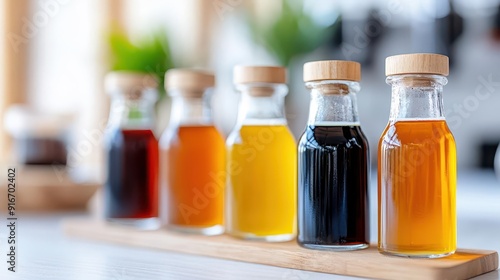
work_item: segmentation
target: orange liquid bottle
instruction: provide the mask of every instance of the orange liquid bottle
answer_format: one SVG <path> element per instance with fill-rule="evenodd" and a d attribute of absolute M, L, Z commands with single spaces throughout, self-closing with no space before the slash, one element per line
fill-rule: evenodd
<path fill-rule="evenodd" d="M 170 70 L 166 76 L 166 84 L 173 99 L 171 120 L 169 126 L 160 140 L 160 145 L 162 164 L 162 185 L 165 196 L 162 202 L 165 222 L 171 228 L 181 231 L 211 235 L 223 233 L 223 219 L 225 172 L 225 146 L 223 137 L 212 123 L 208 101 L 211 89 L 214 83 L 214 76 L 204 72 L 189 70 Z"/>
<path fill-rule="evenodd" d="M 390 56 L 386 62 L 387 82 L 392 85 L 392 100 L 390 121 L 380 139 L 378 154 L 379 249 L 382 253 L 408 257 L 431 258 L 443 257 L 454 253 L 456 249 L 456 150 L 454 138 L 447 125 L 443 113 L 442 90 L 447 81 L 444 76 L 448 74 L 448 58 L 442 55 L 424 54 Z"/>

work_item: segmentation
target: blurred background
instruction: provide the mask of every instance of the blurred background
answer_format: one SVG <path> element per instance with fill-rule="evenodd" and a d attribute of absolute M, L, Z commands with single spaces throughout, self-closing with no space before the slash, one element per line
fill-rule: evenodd
<path fill-rule="evenodd" d="M 216 123 L 227 136 L 236 120 L 239 96 L 233 91 L 232 70 L 235 64 L 279 65 L 288 66 L 290 92 L 287 98 L 287 119 L 297 139 L 306 125 L 309 97 L 302 80 L 302 64 L 307 61 L 329 59 L 355 60 L 362 63 L 362 89 L 358 96 L 359 116 L 371 148 L 372 162 L 375 166 L 378 139 L 388 120 L 390 105 L 390 87 L 385 83 L 384 66 L 385 57 L 401 53 L 430 52 L 449 55 L 451 63 L 449 81 L 444 93 L 446 116 L 457 141 L 459 169 L 493 169 L 495 154 L 500 138 L 500 0 L 427 0 L 421 1 L 399 0 L 360 0 L 338 1 L 316 0 L 147 0 L 2 0 L 0 10 L 1 37 L 0 52 L 0 164 L 24 167 L 37 176 L 24 176 L 24 185 L 74 185 L 75 189 L 83 185 L 98 187 L 103 180 L 103 151 L 101 145 L 109 111 L 109 98 L 104 91 L 103 82 L 105 73 L 114 70 L 131 70 L 148 72 L 162 80 L 165 71 L 173 67 L 196 67 L 215 71 L 217 83 L 213 103 Z M 163 91 L 157 106 L 158 126 L 155 134 L 160 135 L 169 121 L 170 101 Z M 80 197 L 90 198 L 92 188 L 86 188 Z"/>

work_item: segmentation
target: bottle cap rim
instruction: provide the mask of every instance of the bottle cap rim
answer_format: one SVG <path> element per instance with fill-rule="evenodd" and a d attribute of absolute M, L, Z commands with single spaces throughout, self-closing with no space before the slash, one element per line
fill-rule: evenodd
<path fill-rule="evenodd" d="M 439 54 L 427 53 L 416 53 L 412 54 L 405 54 L 390 56 L 386 58 L 386 67 L 385 72 L 386 76 L 409 74 L 433 74 L 437 75 L 448 76 L 449 72 L 449 60 L 447 56 Z"/>
<path fill-rule="evenodd" d="M 287 70 L 285 67 L 275 66 L 250 66 L 238 65 L 234 67 L 233 74 L 233 82 L 236 84 L 259 83 L 264 83 L 285 84 L 287 81 Z"/>
<path fill-rule="evenodd" d="M 149 88 L 153 89 L 157 89 L 158 85 L 157 79 L 154 75 L 150 73 L 130 71 L 113 71 L 106 74 L 105 79 L 105 88 L 107 92 L 112 92 L 118 90 L 126 92 L 139 90 L 143 90 Z"/>
<path fill-rule="evenodd" d="M 175 68 L 167 71 L 165 75 L 165 88 L 167 91 L 175 89 L 179 89 L 183 91 L 193 93 L 198 92 L 201 96 L 206 88 L 210 88 L 215 86 L 215 76 L 212 72 L 205 70 L 200 69 L 180 68 Z"/>
<path fill-rule="evenodd" d="M 314 61 L 305 63 L 303 69 L 303 78 L 304 82 L 318 81 L 325 80 L 339 80 L 356 81 L 356 82 L 361 80 L 361 67 L 360 63 L 354 61 L 338 60 L 325 60 L 321 61 Z"/>

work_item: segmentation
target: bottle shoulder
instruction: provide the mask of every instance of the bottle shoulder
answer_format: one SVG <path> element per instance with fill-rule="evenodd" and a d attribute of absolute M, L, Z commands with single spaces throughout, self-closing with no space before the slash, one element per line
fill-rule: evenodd
<path fill-rule="evenodd" d="M 110 148 L 119 148 L 130 143 L 146 143 L 153 144 L 156 148 L 158 145 L 158 141 L 154 134 L 152 130 L 148 129 L 138 129 L 140 130 L 132 129 L 134 130 L 128 129 L 113 129 L 106 132 L 106 136 L 104 138 L 105 147 Z"/>
<path fill-rule="evenodd" d="M 338 145 L 349 147 L 357 147 L 368 148 L 368 141 L 360 126 L 313 126 L 309 125 L 306 128 L 299 141 L 299 147 L 333 147 L 340 146 Z"/>
<path fill-rule="evenodd" d="M 170 126 L 165 129 L 160 138 L 159 142 L 161 148 L 167 148 L 175 143 L 188 143 L 195 142 L 201 145 L 204 143 L 208 143 L 211 145 L 215 144 L 219 142 L 222 144 L 224 143 L 224 137 L 217 127 L 213 125 L 182 125 L 180 126 Z"/>
<path fill-rule="evenodd" d="M 230 146 L 239 143 L 259 141 L 265 143 L 283 142 L 283 144 L 290 143 L 296 144 L 295 139 L 289 127 L 285 124 L 286 125 L 240 125 L 235 127 L 231 132 L 228 137 L 226 141 L 226 145 Z"/>
<path fill-rule="evenodd" d="M 444 119 L 436 120 L 428 119 L 430 120 L 406 120 L 390 121 L 385 128 L 380 138 L 379 145 L 385 144 L 388 145 L 418 144 L 423 142 L 436 141 L 445 141 L 453 145 L 455 144 L 455 139 L 449 127 Z"/>

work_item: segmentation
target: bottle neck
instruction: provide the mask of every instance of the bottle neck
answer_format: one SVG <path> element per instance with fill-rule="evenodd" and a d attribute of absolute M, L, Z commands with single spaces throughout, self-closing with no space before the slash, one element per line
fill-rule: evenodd
<path fill-rule="evenodd" d="M 177 127 L 183 125 L 189 126 L 198 125 L 211 125 L 213 122 L 211 111 L 210 100 L 212 93 L 212 89 L 208 89 L 202 92 L 189 92 L 178 90 L 170 90 L 169 93 L 172 98 L 172 102 L 170 124 L 171 127 Z"/>
<path fill-rule="evenodd" d="M 143 91 L 139 94 L 136 94 L 132 99 L 129 95 L 119 92 L 112 94 L 112 100 L 110 114 L 108 123 L 110 127 L 125 129 L 138 130 L 147 129 L 154 130 L 155 126 L 155 109 L 154 107 L 157 96 L 157 91 L 149 89 Z"/>
<path fill-rule="evenodd" d="M 288 92 L 288 87 L 284 84 L 246 84 L 237 86 L 238 91 L 240 91 L 242 96 L 240 104 L 238 120 L 238 125 L 286 125 L 287 121 L 286 120 L 284 108 L 284 98 Z"/>
<path fill-rule="evenodd" d="M 390 121 L 403 120 L 440 119 L 444 119 L 443 99 L 442 98 L 443 87 L 448 82 L 445 77 L 437 75 L 397 75 L 388 77 L 385 81 L 392 86 L 391 110 L 390 115 Z"/>
<path fill-rule="evenodd" d="M 360 90 L 359 82 L 331 80 L 326 81 L 310 82 L 306 83 L 306 87 L 311 90 L 311 98 L 308 125 L 322 126 L 325 125 L 359 125 L 359 121 L 357 107 L 356 93 Z"/>

